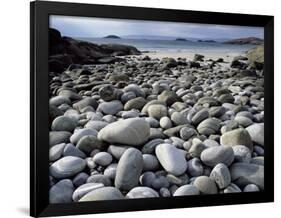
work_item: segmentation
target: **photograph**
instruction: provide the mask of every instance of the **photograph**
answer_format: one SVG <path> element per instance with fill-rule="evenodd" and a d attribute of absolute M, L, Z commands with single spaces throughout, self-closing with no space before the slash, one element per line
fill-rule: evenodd
<path fill-rule="evenodd" d="M 147 20 L 57 15 L 50 15 L 48 30 L 48 60 L 49 124 L 49 204 L 56 204 L 78 202 L 101 201 L 149 198 L 176 198 L 180 196 L 209 195 L 226 195 L 230 193 L 253 192 L 264 192 L 264 186 L 264 28 L 259 26 L 246 26 Z"/>

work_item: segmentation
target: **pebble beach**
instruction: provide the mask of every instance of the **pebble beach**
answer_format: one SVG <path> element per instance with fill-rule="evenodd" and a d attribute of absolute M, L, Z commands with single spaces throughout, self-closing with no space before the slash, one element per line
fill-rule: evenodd
<path fill-rule="evenodd" d="M 103 59 L 98 63 L 69 64 L 61 73 L 51 71 L 49 79 L 49 127 L 50 203 L 61 203 L 142 198 L 151 198 L 264 191 L 264 83 L 263 70 L 260 64 L 250 62 L 245 53 L 240 54 L 228 52 L 224 54 L 193 54 L 167 55 L 167 53 L 148 53 L 137 55 L 131 54 L 119 56 L 123 60 Z"/>

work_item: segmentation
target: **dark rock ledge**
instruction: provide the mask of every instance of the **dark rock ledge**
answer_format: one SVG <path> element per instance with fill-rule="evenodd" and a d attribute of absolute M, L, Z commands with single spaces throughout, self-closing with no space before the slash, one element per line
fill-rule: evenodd
<path fill-rule="evenodd" d="M 100 45 L 84 41 L 77 40 L 69 37 L 63 37 L 59 31 L 55 29 L 49 28 L 49 71 L 58 73 L 62 72 L 71 64 L 96 64 L 113 63 L 117 61 L 122 61 L 122 58 L 115 56 L 136 55 L 140 55 L 141 53 L 138 49 L 132 46 L 127 45 L 115 44 L 102 44 Z"/>

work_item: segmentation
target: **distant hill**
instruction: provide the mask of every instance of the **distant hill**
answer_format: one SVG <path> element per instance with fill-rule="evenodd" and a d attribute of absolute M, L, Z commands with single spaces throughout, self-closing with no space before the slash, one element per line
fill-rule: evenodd
<path fill-rule="evenodd" d="M 256 37 L 247 37 L 245 38 L 241 38 L 229 40 L 224 42 L 226 44 L 234 44 L 241 45 L 246 44 L 259 45 L 263 44 L 264 41 L 262 41 L 264 40 Z"/>
<path fill-rule="evenodd" d="M 118 39 L 122 38 L 116 35 L 109 35 L 104 37 L 105 38 Z"/>
<path fill-rule="evenodd" d="M 216 43 L 218 41 L 212 40 L 197 40 L 197 42 L 203 42 L 212 43 Z"/>
<path fill-rule="evenodd" d="M 176 38 L 175 41 L 189 41 L 187 39 L 183 38 Z"/>
<path fill-rule="evenodd" d="M 175 41 L 177 39 L 177 36 L 175 37 L 171 36 L 155 35 L 122 35 L 120 36 L 124 39 L 135 39 L 158 40 L 171 40 Z M 229 38 L 215 38 L 207 37 L 203 38 L 189 37 L 181 37 L 179 36 L 178 38 L 181 39 L 186 39 L 186 41 L 198 42 L 196 41 L 201 40 L 206 41 L 211 40 L 212 40 L 216 42 L 223 42 L 231 39 Z"/>

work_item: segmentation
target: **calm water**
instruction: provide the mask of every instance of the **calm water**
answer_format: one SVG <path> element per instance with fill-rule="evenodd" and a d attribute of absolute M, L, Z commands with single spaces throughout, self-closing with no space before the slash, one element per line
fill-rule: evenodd
<path fill-rule="evenodd" d="M 139 39 L 121 39 L 99 38 L 84 38 L 79 40 L 92 42 L 98 44 L 105 44 L 110 43 L 130 45 L 135 46 L 138 50 L 143 51 L 156 51 L 179 52 L 230 52 L 241 53 L 246 51 L 255 46 L 256 45 L 232 45 L 215 42 L 216 43 L 204 42 L 178 41 L 172 40 L 161 40 Z"/>

